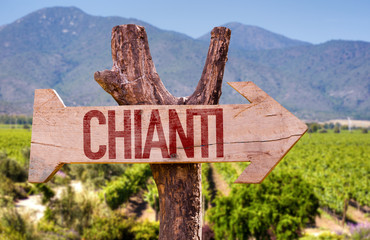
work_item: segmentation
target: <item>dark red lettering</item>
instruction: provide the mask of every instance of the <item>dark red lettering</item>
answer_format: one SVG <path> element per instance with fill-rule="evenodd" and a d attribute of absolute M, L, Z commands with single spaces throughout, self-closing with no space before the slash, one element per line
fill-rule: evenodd
<path fill-rule="evenodd" d="M 171 157 L 169 155 L 167 146 L 162 125 L 158 109 L 157 109 L 152 110 L 152 111 L 149 125 L 147 135 L 144 149 L 143 156 L 144 159 L 148 159 L 150 156 L 150 152 L 153 147 L 160 148 L 161 150 L 162 156 L 163 158 L 167 158 Z M 153 141 L 154 129 L 156 129 L 159 140 L 157 141 Z"/>
<path fill-rule="evenodd" d="M 142 159 L 142 122 L 142 110 L 135 110 L 134 113 L 134 126 L 135 144 L 135 158 L 138 159 Z"/>
<path fill-rule="evenodd" d="M 115 111 L 113 110 L 109 110 L 108 113 L 108 127 L 109 149 L 109 159 L 115 159 L 116 157 L 116 138 L 119 137 L 123 137 L 124 139 L 124 155 L 125 159 L 130 159 L 131 157 L 131 114 L 130 110 L 124 110 L 124 122 L 123 120 L 124 130 L 122 131 L 116 131 L 115 124 L 116 124 L 115 117 Z"/>
<path fill-rule="evenodd" d="M 193 122 L 192 118 L 187 117 L 187 121 L 186 128 L 187 134 L 186 136 L 184 131 L 177 113 L 175 109 L 169 109 L 169 145 L 170 155 L 177 154 L 176 131 L 178 134 L 184 149 L 187 157 L 190 158 L 194 158 L 194 137 Z"/>
<path fill-rule="evenodd" d="M 216 150 L 217 154 L 216 156 L 221 158 L 224 157 L 224 134 L 223 129 L 224 131 L 223 124 L 223 109 L 221 108 L 219 109 L 215 109 L 216 121 Z"/>
<path fill-rule="evenodd" d="M 201 124 L 201 158 L 209 158 L 209 128 L 208 117 L 212 115 L 216 117 L 216 157 L 224 157 L 223 132 L 223 108 L 216 109 L 190 109 L 186 110 L 186 131 L 184 130 L 177 112 L 175 109 L 168 109 L 169 123 L 169 147 L 167 145 L 160 116 L 158 109 L 152 110 L 143 151 L 142 132 L 142 110 L 134 110 L 134 154 L 136 159 L 149 159 L 152 148 L 158 148 L 161 150 L 162 158 L 170 158 L 170 156 L 177 154 L 177 135 L 181 142 L 187 158 L 194 158 L 194 116 L 200 116 Z M 93 153 L 91 143 L 91 118 L 97 118 L 100 126 L 106 124 L 106 119 L 103 113 L 97 110 L 91 110 L 84 115 L 83 122 L 83 142 L 84 152 L 87 157 L 94 160 L 102 158 L 109 147 L 109 159 L 116 159 L 116 138 L 124 137 L 124 159 L 132 159 L 132 153 L 131 149 L 132 145 L 131 110 L 123 110 L 123 130 L 116 130 L 116 118 L 114 110 L 108 110 L 108 145 L 99 145 L 99 150 Z M 158 136 L 158 141 L 153 141 L 154 131 L 156 131 Z"/>
<path fill-rule="evenodd" d="M 187 112 L 187 121 L 188 121 L 187 125 L 189 125 L 189 121 L 190 117 L 192 122 L 193 120 L 193 116 L 197 115 L 201 117 L 201 148 L 202 158 L 207 158 L 209 157 L 209 153 L 208 130 L 208 116 L 211 115 L 215 115 L 216 117 L 216 156 L 219 157 L 223 157 L 224 155 L 223 136 L 223 110 L 224 109 L 221 108 L 217 109 L 188 109 Z"/>
<path fill-rule="evenodd" d="M 106 145 L 99 145 L 99 149 L 96 153 L 91 150 L 91 119 L 95 116 L 98 120 L 100 125 L 106 124 L 106 119 L 103 113 L 97 110 L 91 110 L 84 115 L 83 122 L 83 140 L 84 152 L 87 157 L 93 160 L 96 160 L 101 158 L 105 155 L 106 151 Z"/>

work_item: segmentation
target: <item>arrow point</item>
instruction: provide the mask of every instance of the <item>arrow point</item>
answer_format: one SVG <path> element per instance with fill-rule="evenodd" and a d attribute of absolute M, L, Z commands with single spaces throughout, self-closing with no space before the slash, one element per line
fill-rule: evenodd
<path fill-rule="evenodd" d="M 236 183 L 248 183 L 257 184 L 262 182 L 272 170 L 277 163 L 276 161 L 270 161 L 266 160 L 268 161 L 258 162 L 257 164 L 252 162 L 251 163 L 242 173 L 235 182 Z"/>
<path fill-rule="evenodd" d="M 251 164 L 245 169 L 235 182 L 236 183 L 261 183 L 275 167 L 280 161 L 289 151 L 301 137 L 305 131 L 305 127 L 299 128 L 301 126 L 298 126 L 296 134 L 284 139 L 279 140 L 278 147 L 272 156 L 266 156 L 264 157 L 260 156 L 256 156 L 250 159 Z"/>

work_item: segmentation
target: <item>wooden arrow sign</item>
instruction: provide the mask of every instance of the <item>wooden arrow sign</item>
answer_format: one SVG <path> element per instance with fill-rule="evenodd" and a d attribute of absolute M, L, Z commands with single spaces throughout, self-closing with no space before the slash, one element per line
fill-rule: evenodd
<path fill-rule="evenodd" d="M 251 102 L 251 104 L 233 105 L 137 105 L 101 107 L 66 107 L 55 91 L 51 89 L 36 90 L 34 107 L 29 174 L 29 182 L 39 183 L 48 181 L 65 163 L 193 163 L 220 162 L 240 162 L 247 161 L 252 162 L 237 179 L 235 183 L 260 183 L 307 130 L 306 125 L 259 88 L 253 82 L 234 82 L 228 84 Z"/>

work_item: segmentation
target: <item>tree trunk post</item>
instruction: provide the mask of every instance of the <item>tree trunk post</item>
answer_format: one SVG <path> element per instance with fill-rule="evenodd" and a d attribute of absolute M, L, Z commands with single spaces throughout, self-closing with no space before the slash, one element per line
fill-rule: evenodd
<path fill-rule="evenodd" d="M 168 92 L 157 74 L 149 49 L 147 36 L 144 27 L 132 24 L 113 27 L 111 43 L 113 64 L 113 69 L 95 72 L 94 77 L 101 87 L 113 97 L 119 105 L 207 105 L 218 104 L 220 96 L 224 69 L 226 63 L 231 31 L 224 27 L 217 27 L 212 30 L 210 44 L 206 61 L 200 80 L 193 94 L 187 98 L 182 97 L 176 98 Z M 159 193 L 160 215 L 159 213 L 160 227 L 159 239 L 164 240 L 185 239 L 201 239 L 201 198 L 201 164 L 151 164 L 152 171 Z"/>

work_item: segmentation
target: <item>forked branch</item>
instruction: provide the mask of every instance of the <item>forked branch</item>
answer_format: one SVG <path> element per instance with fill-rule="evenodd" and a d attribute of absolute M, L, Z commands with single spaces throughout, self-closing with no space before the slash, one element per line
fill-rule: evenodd
<path fill-rule="evenodd" d="M 212 30 L 210 44 L 207 57 L 201 78 L 194 93 L 184 102 L 182 98 L 177 98 L 170 94 L 161 81 L 156 70 L 150 53 L 147 35 L 144 27 L 132 24 L 113 27 L 112 32 L 112 37 L 111 42 L 113 66 L 111 70 L 97 71 L 94 75 L 95 80 L 100 84 L 103 89 L 111 95 L 116 100 L 119 105 L 170 105 L 183 104 L 192 105 L 201 104 L 205 105 L 212 104 L 217 104 L 221 95 L 221 88 L 225 64 L 227 60 L 227 55 L 231 32 L 228 28 L 222 27 L 217 27 Z"/>

